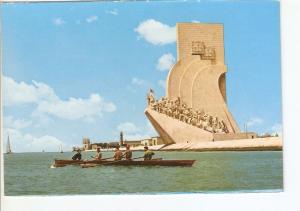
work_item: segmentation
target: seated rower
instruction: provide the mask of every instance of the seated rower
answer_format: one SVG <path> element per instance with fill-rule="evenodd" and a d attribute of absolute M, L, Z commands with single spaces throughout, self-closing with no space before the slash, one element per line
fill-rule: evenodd
<path fill-rule="evenodd" d="M 78 149 L 76 154 L 72 157 L 72 160 L 81 160 L 81 151 L 82 150 Z"/>
<path fill-rule="evenodd" d="M 94 160 L 101 160 L 102 158 L 101 150 L 100 147 L 97 147 L 97 149 L 96 154 L 94 158 L 96 159 Z"/>
<path fill-rule="evenodd" d="M 154 152 L 148 149 L 148 146 L 145 146 L 144 149 L 144 160 L 151 160 L 153 155 L 154 155 Z"/>
<path fill-rule="evenodd" d="M 125 159 L 128 160 L 132 160 L 132 151 L 130 149 L 130 145 L 126 145 L 126 150 L 124 154 L 125 155 Z"/>
<path fill-rule="evenodd" d="M 122 154 L 121 149 L 120 151 L 119 146 L 117 146 L 115 150 L 114 159 L 114 160 L 119 161 L 117 160 L 122 160 L 123 155 Z"/>

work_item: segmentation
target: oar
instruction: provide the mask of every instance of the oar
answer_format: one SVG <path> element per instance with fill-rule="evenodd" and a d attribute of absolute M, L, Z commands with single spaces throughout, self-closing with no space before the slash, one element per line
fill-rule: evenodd
<path fill-rule="evenodd" d="M 119 162 L 124 161 L 126 160 L 116 160 L 118 161 L 113 161 L 108 163 L 104 163 L 101 165 L 105 165 Z M 138 157 L 130 159 L 133 160 L 143 158 L 145 157 L 143 155 L 142 157 Z"/>
<path fill-rule="evenodd" d="M 79 165 L 83 168 L 85 168 L 94 167 L 99 165 L 103 165 L 101 164 L 93 163 L 93 165 L 84 163 Z M 99 161 L 106 160 L 114 158 L 115 157 L 108 157 L 110 158 L 105 158 L 100 160 L 96 160 Z M 96 158 L 94 156 L 90 156 L 92 158 Z"/>
<path fill-rule="evenodd" d="M 122 161 L 125 161 L 123 160 L 116 160 L 118 161 L 107 162 L 109 163 L 98 164 L 94 164 L 90 166 L 89 165 L 81 164 L 81 167 L 84 168 L 93 167 L 97 166 L 110 164 L 115 163 Z M 138 157 L 130 159 L 133 160 L 143 158 L 144 158 L 143 155 L 142 157 Z"/>
<path fill-rule="evenodd" d="M 104 160 L 111 159 L 115 157 L 110 157 L 108 158 L 101 159 L 98 161 Z M 90 156 L 91 158 L 95 158 L 95 156 Z"/>

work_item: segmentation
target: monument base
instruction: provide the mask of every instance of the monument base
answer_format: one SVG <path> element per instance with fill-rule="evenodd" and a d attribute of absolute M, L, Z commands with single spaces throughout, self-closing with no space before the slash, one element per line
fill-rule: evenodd
<path fill-rule="evenodd" d="M 213 133 L 207 131 L 196 127 L 192 125 L 183 122 L 177 119 L 175 119 L 164 114 L 158 112 L 148 108 L 145 111 L 145 113 L 155 129 L 163 140 L 164 144 L 185 143 L 192 143 L 205 142 L 212 141 L 213 139 Z"/>

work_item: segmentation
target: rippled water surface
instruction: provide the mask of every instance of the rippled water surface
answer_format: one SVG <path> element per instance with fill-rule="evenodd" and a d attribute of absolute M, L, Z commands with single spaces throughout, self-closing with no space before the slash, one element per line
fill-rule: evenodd
<path fill-rule="evenodd" d="M 4 155 L 5 195 L 63 195 L 86 194 L 111 194 L 134 193 L 158 193 L 207 192 L 246 191 L 263 190 L 280 191 L 283 187 L 283 181 L 282 152 L 155 152 L 155 157 L 161 157 L 165 159 L 193 159 L 197 160 L 193 167 L 171 167 L 103 166 L 83 169 L 77 166 L 70 166 L 62 168 L 50 168 L 54 158 L 69 159 L 73 153 L 69 152 L 63 154 L 57 153 L 19 153 Z M 93 153 L 83 153 L 83 159 L 89 158 Z M 110 157 L 113 153 L 105 152 L 103 157 Z M 142 152 L 134 152 L 135 157 L 140 156 Z"/>

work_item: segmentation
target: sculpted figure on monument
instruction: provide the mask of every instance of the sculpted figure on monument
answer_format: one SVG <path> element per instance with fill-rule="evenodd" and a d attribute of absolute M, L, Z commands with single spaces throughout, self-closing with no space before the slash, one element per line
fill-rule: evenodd
<path fill-rule="evenodd" d="M 184 120 L 184 114 L 185 104 L 181 104 L 183 105 L 180 105 L 178 109 L 179 109 L 179 120 L 182 121 Z"/>
<path fill-rule="evenodd" d="M 167 99 L 166 105 L 167 111 L 166 111 L 168 116 L 172 116 L 172 105 L 171 100 Z"/>
<path fill-rule="evenodd" d="M 177 115 L 177 110 L 176 103 L 173 99 L 171 102 L 171 117 L 176 118 L 178 117 L 176 117 Z"/>
<path fill-rule="evenodd" d="M 181 102 L 180 97 L 176 97 L 178 98 L 175 100 L 175 104 L 178 108 L 180 106 Z"/>
<path fill-rule="evenodd" d="M 211 127 L 213 126 L 213 117 L 211 116 L 209 116 L 208 121 L 208 126 Z"/>
<path fill-rule="evenodd" d="M 180 112 L 179 111 L 179 106 L 174 105 L 173 116 L 174 118 L 179 119 Z"/>
<path fill-rule="evenodd" d="M 218 121 L 219 123 L 218 118 L 219 117 L 214 117 L 213 119 L 212 126 L 213 132 L 217 132 L 218 126 Z"/>
<path fill-rule="evenodd" d="M 152 105 L 152 109 L 156 111 L 158 111 L 158 104 L 157 100 L 154 100 L 153 104 Z"/>
<path fill-rule="evenodd" d="M 219 121 L 218 124 L 216 132 L 219 133 L 224 133 L 223 129 L 222 128 L 223 126 L 221 121 Z"/>
<path fill-rule="evenodd" d="M 163 103 L 162 105 L 163 101 L 163 98 L 162 98 L 158 100 L 158 112 L 162 113 L 163 109 L 162 106 L 163 108 Z"/>
<path fill-rule="evenodd" d="M 189 124 L 191 124 L 191 120 L 193 116 L 193 113 L 192 108 L 188 108 L 187 117 L 186 118 L 187 120 L 185 121 Z"/>
<path fill-rule="evenodd" d="M 203 117 L 202 123 L 203 129 L 207 130 L 208 128 L 208 117 L 209 117 L 206 113 Z"/>
<path fill-rule="evenodd" d="M 222 121 L 223 128 L 222 128 L 225 133 L 229 133 L 229 131 L 224 121 L 222 119 L 221 123 Z"/>
<path fill-rule="evenodd" d="M 197 127 L 202 129 L 203 127 L 203 125 L 202 120 L 198 120 L 196 124 L 196 128 Z"/>
<path fill-rule="evenodd" d="M 192 114 L 191 123 L 192 125 L 196 126 L 198 121 L 197 116 L 197 112 L 193 112 Z"/>
<path fill-rule="evenodd" d="M 213 117 L 209 115 L 207 123 L 207 129 L 206 127 L 207 130 L 212 132 L 213 130 L 212 131 L 213 123 Z"/>
<path fill-rule="evenodd" d="M 152 106 L 150 105 L 155 102 L 155 100 L 154 91 L 150 88 L 149 92 L 147 96 L 147 97 L 148 106 Z"/>
<path fill-rule="evenodd" d="M 184 104 L 185 105 L 183 110 L 182 113 L 182 120 L 183 122 L 187 122 L 189 111 L 186 105 Z"/>
<path fill-rule="evenodd" d="M 207 115 L 202 109 L 201 111 L 197 110 L 196 111 L 189 107 L 184 103 L 182 103 L 180 98 L 173 99 L 169 99 L 165 97 L 159 98 L 161 99 L 155 101 L 154 92 L 151 88 L 147 96 L 148 106 L 152 109 L 158 112 L 179 120 L 186 123 L 208 131 L 215 133 L 229 133 L 228 129 L 224 121 L 215 116 Z"/>

